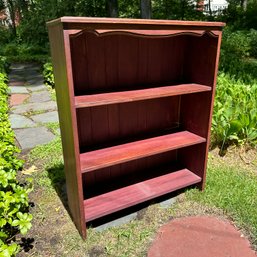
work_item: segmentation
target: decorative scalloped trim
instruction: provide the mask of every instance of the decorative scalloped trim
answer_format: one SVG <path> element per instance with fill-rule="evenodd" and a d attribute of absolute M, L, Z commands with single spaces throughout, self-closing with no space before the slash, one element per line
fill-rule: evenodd
<path fill-rule="evenodd" d="M 85 33 L 89 32 L 95 34 L 96 36 L 101 37 L 113 35 L 124 35 L 136 37 L 153 38 L 163 38 L 176 36 L 185 35 L 195 36 L 200 37 L 206 34 L 207 35 L 213 37 L 218 37 L 220 32 L 218 31 L 197 30 L 191 31 L 171 30 L 99 30 L 84 29 L 84 30 L 77 31 L 79 30 L 71 31 L 70 35 L 73 37 L 78 37 Z M 159 33 L 153 34 L 153 32 L 162 32 L 164 33 Z"/>

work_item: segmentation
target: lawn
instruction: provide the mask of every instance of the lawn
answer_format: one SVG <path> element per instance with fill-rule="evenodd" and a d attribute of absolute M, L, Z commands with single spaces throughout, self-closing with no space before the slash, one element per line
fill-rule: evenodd
<path fill-rule="evenodd" d="M 163 224 L 174 218 L 195 215 L 213 215 L 231 220 L 252 243 L 253 247 L 257 248 L 257 175 L 256 171 L 257 165 L 256 151 L 252 150 L 245 155 L 252 160 L 246 162 L 239 153 L 239 149 L 230 150 L 224 157 L 218 156 L 217 149 L 209 153 L 209 159 L 205 192 L 201 192 L 196 189 L 190 189 L 178 195 L 176 203 L 167 209 L 161 208 L 159 204 L 154 204 L 140 211 L 135 219 L 124 225 L 107 229 L 99 232 L 92 228 L 88 228 L 87 241 L 82 241 L 68 214 L 65 196 L 65 183 L 60 137 L 46 145 L 35 148 L 27 158 L 27 168 L 35 164 L 36 168 L 30 175 L 21 175 L 22 179 L 31 175 L 34 179 L 35 188 L 29 199 L 35 203 L 32 213 L 34 217 L 32 230 L 28 233 L 27 249 L 30 249 L 28 253 L 22 252 L 20 256 L 118 256 L 145 256 L 148 248 L 155 236 L 158 228 Z M 58 128 L 57 124 L 48 124 L 54 131 Z"/>

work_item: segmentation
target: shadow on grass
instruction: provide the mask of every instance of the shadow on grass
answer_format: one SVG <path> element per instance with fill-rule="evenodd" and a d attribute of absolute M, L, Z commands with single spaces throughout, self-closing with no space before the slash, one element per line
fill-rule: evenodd
<path fill-rule="evenodd" d="M 69 208 L 68 207 L 68 203 L 66 187 L 66 182 L 65 178 L 64 167 L 63 163 L 58 163 L 46 169 L 48 173 L 48 176 L 51 181 L 51 184 L 57 193 L 64 206 L 69 213 L 70 214 Z"/>
<path fill-rule="evenodd" d="M 195 188 L 197 185 L 193 185 L 164 195 L 130 207 L 105 216 L 97 219 L 93 221 L 87 222 L 87 227 L 96 228 L 106 224 L 108 228 L 108 223 L 112 223 L 110 226 L 116 226 L 120 222 L 118 221 L 116 222 L 114 221 L 136 212 L 136 219 L 142 219 L 145 214 L 146 208 L 150 205 L 163 202 L 170 199 L 175 198 L 179 195 L 183 193 L 187 190 L 191 188 Z M 47 169 L 49 179 L 50 177 L 52 187 L 54 188 L 71 218 L 72 218 L 71 213 L 69 209 L 68 204 L 67 194 L 65 180 L 64 165 L 61 163 L 54 165 Z M 168 208 L 168 206 L 167 206 L 163 208 Z"/>

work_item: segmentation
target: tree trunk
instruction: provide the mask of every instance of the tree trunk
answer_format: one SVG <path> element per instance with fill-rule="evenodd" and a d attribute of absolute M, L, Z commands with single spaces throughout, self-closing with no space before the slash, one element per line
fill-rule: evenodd
<path fill-rule="evenodd" d="M 13 34 L 16 38 L 17 33 L 16 31 L 15 16 L 15 6 L 12 0 L 7 0 L 7 7 L 9 11 L 10 14 L 11 24 L 10 23 L 13 33 Z"/>
<path fill-rule="evenodd" d="M 211 0 L 208 0 L 208 3 L 209 15 L 212 16 L 211 4 Z"/>
<path fill-rule="evenodd" d="M 107 0 L 107 12 L 109 17 L 118 17 L 118 0 Z"/>
<path fill-rule="evenodd" d="M 140 6 L 141 14 L 141 18 L 146 19 L 151 19 L 151 0 L 140 0 Z"/>
<path fill-rule="evenodd" d="M 247 9 L 247 2 L 249 1 L 245 0 L 243 2 L 243 10 L 246 11 Z"/>

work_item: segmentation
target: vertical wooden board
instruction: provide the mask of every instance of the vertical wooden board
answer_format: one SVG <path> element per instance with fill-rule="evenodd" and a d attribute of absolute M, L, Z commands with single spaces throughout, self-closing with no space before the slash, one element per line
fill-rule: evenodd
<path fill-rule="evenodd" d="M 95 145 L 99 145 L 107 143 L 109 140 L 109 128 L 108 111 L 108 107 L 106 106 L 100 106 L 96 107 L 92 107 L 91 109 L 92 129 L 92 140 L 94 144 Z"/>
<path fill-rule="evenodd" d="M 83 183 L 83 188 L 85 188 L 84 193 L 84 199 L 90 197 L 88 196 L 92 195 L 95 189 L 96 184 L 95 173 L 93 172 L 87 172 L 89 173 L 85 173 L 82 175 Z"/>
<path fill-rule="evenodd" d="M 155 170 L 161 167 L 166 167 L 171 166 L 176 163 L 177 159 L 177 152 L 175 149 L 174 151 L 170 151 L 160 154 L 145 158 L 147 161 L 147 169 L 151 171 L 151 170 L 153 171 L 152 173 L 156 175 L 158 175 L 159 174 L 155 174 L 154 171 Z"/>
<path fill-rule="evenodd" d="M 159 84 L 164 80 L 162 77 L 161 71 L 162 65 L 162 46 L 161 44 L 162 40 L 160 39 L 152 39 L 148 41 L 148 61 L 147 65 L 148 73 L 148 78 L 149 84 Z"/>
<path fill-rule="evenodd" d="M 87 41 L 87 55 L 88 65 L 89 87 L 91 92 L 97 92 L 101 91 L 106 90 L 106 78 L 105 73 L 106 75 L 105 66 L 105 39 L 102 37 L 98 37 L 96 34 L 89 32 L 86 33 Z"/>
<path fill-rule="evenodd" d="M 148 68 L 148 57 L 149 59 L 148 52 L 148 48 L 149 44 L 148 43 L 148 39 L 144 38 L 140 38 L 139 40 L 138 38 L 138 84 L 144 86 L 149 87 Z"/>
<path fill-rule="evenodd" d="M 186 61 L 186 53 L 185 49 L 186 45 L 185 43 L 186 41 L 186 37 L 182 35 L 182 36 L 171 37 L 169 40 L 165 40 L 165 45 L 169 44 L 168 48 L 164 54 L 168 60 L 166 61 L 170 62 L 165 64 L 169 70 L 165 71 L 166 77 L 168 74 L 169 81 L 173 81 L 175 84 L 183 82 L 183 77 L 184 61 Z"/>
<path fill-rule="evenodd" d="M 138 106 L 136 102 L 131 102 L 133 103 L 124 103 L 119 105 L 119 115 L 120 137 L 123 138 L 132 137 L 140 133 L 140 131 L 138 131 L 138 120 L 137 116 L 138 110 Z"/>
<path fill-rule="evenodd" d="M 121 171 L 121 167 L 119 163 L 118 165 L 111 166 L 110 169 L 110 177 L 112 180 L 119 179 L 119 177 L 123 176 L 122 175 Z"/>
<path fill-rule="evenodd" d="M 83 197 L 82 178 L 79 165 L 79 151 L 76 124 L 76 114 L 74 109 L 72 109 L 73 105 L 73 100 L 74 94 L 71 67 L 69 34 L 63 28 L 61 24 L 49 28 L 49 33 L 51 52 L 55 81 L 59 116 L 63 150 L 67 193 L 69 208 L 74 222 L 82 237 L 85 238 L 86 234 L 86 229 L 84 215 Z"/>
<path fill-rule="evenodd" d="M 180 117 L 180 121 L 182 128 L 198 135 L 202 137 L 207 139 L 209 131 L 208 130 L 210 116 L 210 112 L 212 92 L 206 92 L 202 93 L 197 93 L 189 95 L 185 95 L 181 96 Z"/>
<path fill-rule="evenodd" d="M 86 93 L 89 89 L 88 76 L 88 71 L 87 50 L 87 45 L 86 34 L 82 33 L 78 33 L 77 35 L 72 35 L 70 36 L 71 44 L 71 50 L 70 48 L 71 54 L 72 68 L 74 84 L 74 89 L 75 95 L 82 95 Z"/>
<path fill-rule="evenodd" d="M 104 38 L 104 45 L 105 45 L 104 49 L 105 69 L 106 87 L 106 91 L 111 90 L 118 88 L 119 88 L 119 80 L 118 76 L 119 64 L 118 60 L 119 60 L 118 44 L 119 44 L 118 36 L 107 36 L 105 37 Z"/>
<path fill-rule="evenodd" d="M 118 57 L 119 55 L 118 66 L 119 66 L 118 73 L 119 87 L 122 88 L 135 88 L 138 83 L 138 70 L 139 72 L 138 65 L 138 39 L 135 37 L 120 35 L 118 36 L 119 44 L 119 50 Z"/>
<path fill-rule="evenodd" d="M 107 106 L 108 116 L 108 122 L 109 138 L 110 140 L 114 140 L 120 137 L 120 112 L 119 105 L 117 104 L 112 104 L 114 105 L 109 105 Z"/>
<path fill-rule="evenodd" d="M 178 149 L 178 161 L 182 163 L 184 167 L 188 169 L 197 175 L 202 178 L 202 180 L 199 185 L 200 189 L 204 189 L 206 177 L 205 167 L 206 149 L 206 143 L 196 145 L 180 149 Z"/>
<path fill-rule="evenodd" d="M 214 81 L 215 77 L 215 71 L 216 59 L 218 43 L 218 39 L 208 35 L 209 34 L 204 34 L 203 36 L 199 37 L 188 36 L 187 47 L 185 59 L 185 70 L 184 75 L 187 81 L 185 82 L 204 84 L 202 85 L 213 86 Z"/>
<path fill-rule="evenodd" d="M 110 167 L 108 167 L 106 168 L 94 171 L 95 178 L 95 182 L 94 186 L 97 190 L 97 191 L 101 192 L 104 188 L 102 187 L 107 187 L 108 189 L 109 185 L 108 184 L 112 182 L 111 179 L 111 172 Z"/>
<path fill-rule="evenodd" d="M 156 131 L 159 129 L 165 130 L 177 127 L 179 118 L 178 109 L 179 97 L 177 96 L 175 97 L 170 97 L 159 99 L 148 100 L 147 103 L 146 113 L 147 117 L 147 126 L 149 130 Z"/>
<path fill-rule="evenodd" d="M 91 108 L 83 108 L 81 109 L 77 109 L 77 123 L 79 139 L 80 149 L 82 151 L 88 146 L 92 146 L 93 144 L 93 138 L 92 125 L 91 112 Z"/>

